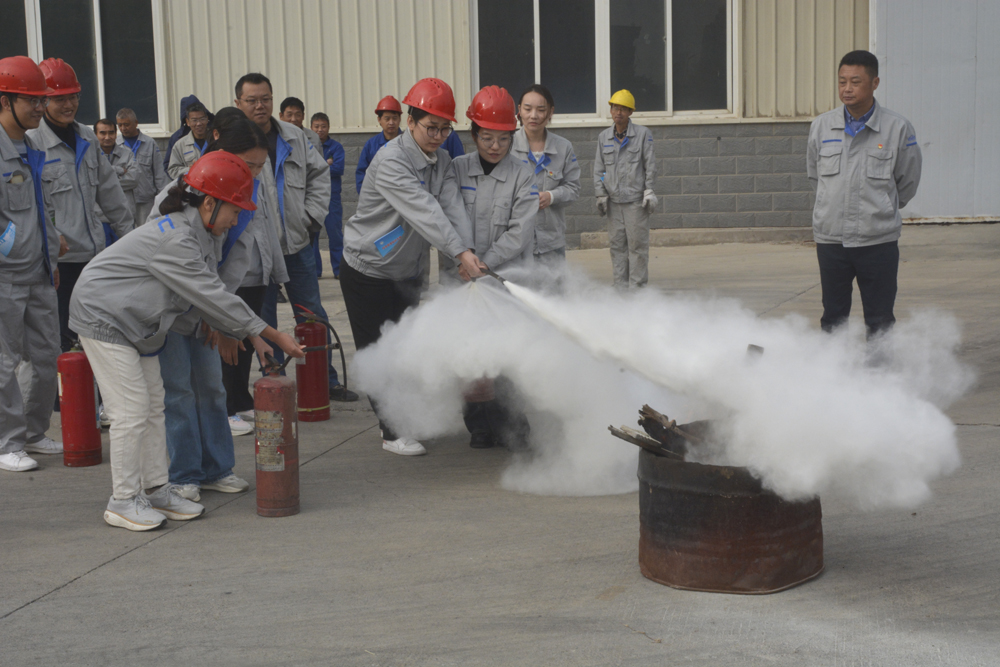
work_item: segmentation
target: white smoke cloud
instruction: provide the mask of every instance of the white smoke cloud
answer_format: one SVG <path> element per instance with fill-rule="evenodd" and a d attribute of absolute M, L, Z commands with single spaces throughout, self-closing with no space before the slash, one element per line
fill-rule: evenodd
<path fill-rule="evenodd" d="M 802 316 L 761 320 L 735 301 L 670 297 L 652 290 L 626 295 L 585 282 L 575 282 L 563 296 L 546 296 L 508 282 L 510 293 L 487 280 L 441 293 L 387 329 L 377 344 L 355 355 L 355 375 L 362 389 L 378 400 L 386 418 L 401 432 L 420 439 L 464 432 L 461 391 L 466 384 L 480 377 L 502 374 L 513 381 L 526 398 L 533 454 L 514 457 L 501 482 L 508 489 L 537 493 L 575 495 L 618 493 L 636 489 L 637 448 L 612 438 L 607 425 L 635 425 L 638 408 L 645 402 L 679 422 L 715 418 L 722 450 L 695 454 L 704 462 L 748 467 L 769 488 L 791 500 L 837 494 L 863 507 L 915 505 L 929 497 L 929 482 L 959 466 L 954 426 L 941 410 L 970 388 L 973 374 L 955 359 L 961 331 L 952 316 L 919 312 L 875 345 L 866 345 L 857 331 L 826 335 L 811 328 Z M 749 342 L 766 348 L 763 357 L 747 357 Z"/>

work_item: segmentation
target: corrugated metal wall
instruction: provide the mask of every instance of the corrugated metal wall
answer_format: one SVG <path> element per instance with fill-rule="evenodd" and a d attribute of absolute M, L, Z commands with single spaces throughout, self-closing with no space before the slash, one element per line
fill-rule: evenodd
<path fill-rule="evenodd" d="M 748 118 L 808 118 L 831 109 L 839 104 L 837 93 L 836 66 L 843 54 L 855 49 L 867 49 L 869 42 L 869 0 L 743 0 L 742 30 L 743 115 Z"/>
<path fill-rule="evenodd" d="M 433 75 L 452 84 L 460 104 L 470 99 L 469 2 L 450 0 L 164 0 L 170 128 L 179 126 L 179 102 L 183 96 L 194 93 L 212 110 L 233 102 L 235 81 L 246 72 L 260 71 L 273 81 L 276 115 L 279 101 L 287 96 L 297 96 L 305 101 L 307 114 L 325 110 L 334 129 L 377 128 L 373 109 L 380 98 L 390 93 L 401 99 L 416 80 Z"/>

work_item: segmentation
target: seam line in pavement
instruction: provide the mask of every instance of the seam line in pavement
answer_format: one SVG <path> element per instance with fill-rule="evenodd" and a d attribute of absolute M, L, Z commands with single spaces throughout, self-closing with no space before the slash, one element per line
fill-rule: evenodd
<path fill-rule="evenodd" d="M 797 298 L 814 289 L 821 284 L 817 283 L 796 294 L 761 312 L 757 313 L 757 317 L 760 317 L 768 313 L 784 304 Z"/>
<path fill-rule="evenodd" d="M 83 573 L 65 582 L 12 610 L 0 616 L 1 621 L 41 600 L 59 591 L 101 568 L 142 548 L 183 528 L 192 522 L 186 521 L 178 525 L 174 526 L 157 533 L 152 538 L 125 551 L 97 565 Z M 379 424 L 365 428 L 315 456 L 299 464 L 300 469 L 310 462 L 318 458 L 374 428 Z M 240 493 L 216 506 L 206 510 L 202 517 L 246 497 L 249 493 Z"/>
<path fill-rule="evenodd" d="M 956 422 L 955 425 L 958 426 L 984 426 L 995 427 L 1000 428 L 1000 424 L 986 423 L 964 423 Z"/>

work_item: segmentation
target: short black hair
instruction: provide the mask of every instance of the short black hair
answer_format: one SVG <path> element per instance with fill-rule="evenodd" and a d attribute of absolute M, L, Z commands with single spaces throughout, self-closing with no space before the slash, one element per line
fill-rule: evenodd
<path fill-rule="evenodd" d="M 377 118 L 381 118 L 383 114 L 388 113 L 393 113 L 397 115 L 401 116 L 400 112 L 388 109 L 384 109 L 376 111 Z"/>
<path fill-rule="evenodd" d="M 289 96 L 285 98 L 280 105 L 280 113 L 284 113 L 288 107 L 298 108 L 304 115 L 305 110 L 304 103 L 298 98 Z"/>
<path fill-rule="evenodd" d="M 199 102 L 193 102 L 185 108 L 185 117 L 192 112 L 196 112 L 205 113 L 207 117 L 210 115 L 207 109 L 203 103 Z"/>
<path fill-rule="evenodd" d="M 98 120 L 94 123 L 93 127 L 95 134 L 98 130 L 98 125 L 106 125 L 112 127 L 117 133 L 117 126 L 114 120 L 107 118 L 103 118 Z"/>
<path fill-rule="evenodd" d="M 318 120 L 325 122 L 329 125 L 330 121 L 328 115 L 322 112 L 317 112 L 312 115 L 310 120 L 310 124 L 311 124 Z"/>
<path fill-rule="evenodd" d="M 219 132 L 219 137 L 214 139 L 214 132 L 210 134 L 205 153 L 217 150 L 222 150 L 235 154 L 240 154 L 255 148 L 268 149 L 267 137 L 259 127 L 247 118 L 243 112 L 234 107 L 224 107 L 215 114 L 212 122 L 211 129 Z"/>
<path fill-rule="evenodd" d="M 244 84 L 248 83 L 253 84 L 262 84 L 266 83 L 273 94 L 273 87 L 269 79 L 264 75 L 260 73 L 249 73 L 240 77 L 235 86 L 235 90 L 236 98 L 240 100 Z"/>
<path fill-rule="evenodd" d="M 870 52 L 865 50 L 856 50 L 850 52 L 843 56 L 838 67 L 838 72 L 844 65 L 853 66 L 861 66 L 865 68 L 871 79 L 873 79 L 878 76 L 879 66 L 878 60 L 876 56 Z"/>

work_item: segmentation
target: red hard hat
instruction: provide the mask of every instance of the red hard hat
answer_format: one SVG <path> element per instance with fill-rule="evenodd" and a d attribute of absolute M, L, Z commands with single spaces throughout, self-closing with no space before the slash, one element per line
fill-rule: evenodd
<path fill-rule="evenodd" d="M 435 78 L 425 78 L 417 82 L 410 90 L 404 99 L 403 103 L 456 123 L 455 112 L 455 100 L 451 87 L 442 80 Z"/>
<path fill-rule="evenodd" d="M 74 70 L 70 65 L 61 59 L 55 58 L 49 58 L 38 64 L 51 91 L 48 96 L 61 96 L 81 92 L 81 87 Z"/>
<path fill-rule="evenodd" d="M 375 111 L 378 113 L 384 111 L 396 112 L 397 113 L 402 114 L 402 108 L 399 101 L 393 96 L 389 95 L 381 99 L 378 104 Z"/>
<path fill-rule="evenodd" d="M 258 207 L 252 202 L 253 186 L 253 176 L 243 159 L 224 151 L 213 151 L 198 159 L 184 177 L 184 181 L 190 186 L 203 193 L 235 205 L 244 210 L 253 211 Z"/>
<path fill-rule="evenodd" d="M 514 101 L 506 89 L 491 85 L 483 88 L 475 95 L 469 108 L 466 113 L 467 117 L 483 128 L 502 131 L 513 131 L 517 130 L 516 110 Z"/>
<path fill-rule="evenodd" d="M 52 93 L 46 82 L 45 76 L 36 63 L 26 56 L 14 56 L 0 59 L 0 92 L 37 96 L 46 96 Z"/>

